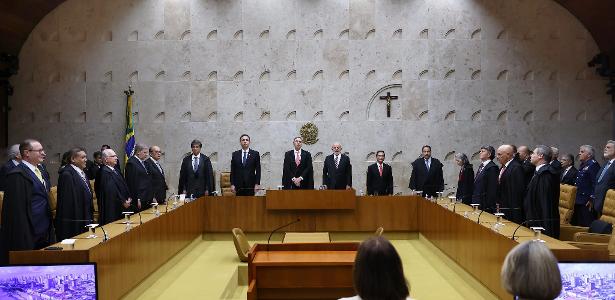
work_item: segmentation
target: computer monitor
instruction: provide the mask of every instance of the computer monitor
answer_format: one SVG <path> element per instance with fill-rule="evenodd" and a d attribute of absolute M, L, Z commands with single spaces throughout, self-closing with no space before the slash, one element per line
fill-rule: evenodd
<path fill-rule="evenodd" d="M 562 291 L 558 299 L 611 299 L 615 294 L 615 263 L 605 262 L 560 262 L 559 265 L 562 281 Z"/>
<path fill-rule="evenodd" d="M 4 266 L 0 267 L 0 299 L 79 299 L 81 300 L 98 299 L 97 286 L 96 263 L 88 263 L 84 264 L 59 264 Z"/>

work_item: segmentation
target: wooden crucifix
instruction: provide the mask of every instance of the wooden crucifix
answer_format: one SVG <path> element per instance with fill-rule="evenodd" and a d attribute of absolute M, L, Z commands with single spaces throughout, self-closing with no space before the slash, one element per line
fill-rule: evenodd
<path fill-rule="evenodd" d="M 391 101 L 394 100 L 398 99 L 398 96 L 391 96 L 389 92 L 388 91 L 386 96 L 380 96 L 380 99 L 383 100 L 387 101 L 387 118 L 390 118 L 391 114 Z"/>

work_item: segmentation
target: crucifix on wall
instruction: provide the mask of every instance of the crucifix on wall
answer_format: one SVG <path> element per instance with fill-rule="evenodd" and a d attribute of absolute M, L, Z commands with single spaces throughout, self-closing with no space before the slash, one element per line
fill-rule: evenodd
<path fill-rule="evenodd" d="M 389 92 L 388 91 L 386 96 L 380 96 L 380 99 L 383 100 L 387 101 L 387 118 L 390 118 L 391 114 L 391 101 L 394 100 L 398 99 L 398 96 L 391 96 Z"/>

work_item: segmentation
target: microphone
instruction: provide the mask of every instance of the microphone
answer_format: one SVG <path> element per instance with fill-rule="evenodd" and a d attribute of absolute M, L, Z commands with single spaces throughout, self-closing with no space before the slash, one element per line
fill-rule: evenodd
<path fill-rule="evenodd" d="M 103 232 L 103 238 L 102 242 L 107 242 L 105 241 L 109 240 L 109 237 L 104 228 L 104 226 L 99 226 Z"/>
<path fill-rule="evenodd" d="M 139 216 L 140 225 L 142 225 L 143 224 L 142 219 L 141 213 L 138 209 L 137 212 L 137 213 Z"/>
<path fill-rule="evenodd" d="M 277 228 L 272 231 L 269 235 L 267 243 L 267 251 L 269 251 L 269 246 L 271 237 L 273 234 L 274 233 L 281 229 L 289 226 L 293 224 L 297 223 L 301 221 L 300 218 L 297 218 L 297 219 L 291 222 Z"/>
<path fill-rule="evenodd" d="M 524 225 L 526 225 L 531 222 L 548 221 L 555 221 L 555 220 L 559 221 L 559 219 L 554 218 L 551 218 L 547 219 L 541 219 L 527 220 L 518 225 L 517 227 L 514 231 L 511 237 L 511 240 L 515 240 L 515 235 L 518 229 Z"/>

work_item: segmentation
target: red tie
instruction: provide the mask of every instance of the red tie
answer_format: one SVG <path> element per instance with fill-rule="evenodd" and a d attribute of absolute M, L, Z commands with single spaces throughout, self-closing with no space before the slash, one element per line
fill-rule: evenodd
<path fill-rule="evenodd" d="M 498 179 L 498 182 L 502 181 L 501 180 L 501 178 L 506 168 L 505 164 L 504 166 L 502 166 Z"/>
<path fill-rule="evenodd" d="M 297 151 L 296 153 L 296 157 L 295 160 L 296 166 L 299 166 L 301 161 L 300 154 L 301 153 Z"/>
<path fill-rule="evenodd" d="M 381 178 L 383 174 L 382 166 L 383 165 L 379 164 L 379 171 Z"/>

